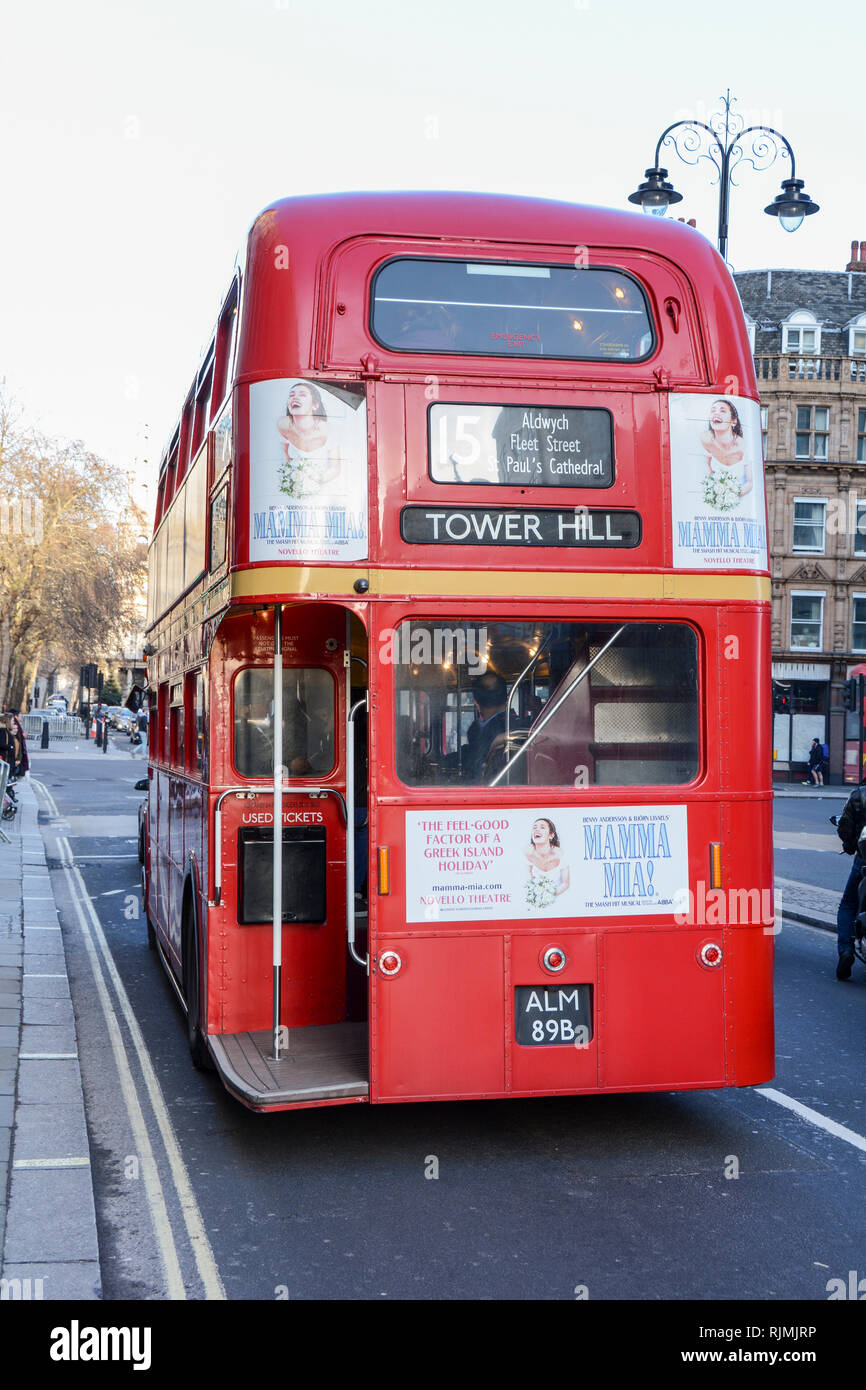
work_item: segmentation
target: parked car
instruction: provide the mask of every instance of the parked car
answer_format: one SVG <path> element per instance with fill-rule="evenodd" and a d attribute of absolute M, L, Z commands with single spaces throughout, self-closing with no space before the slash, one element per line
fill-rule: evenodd
<path fill-rule="evenodd" d="M 113 706 L 108 709 L 108 719 L 109 727 L 124 733 L 130 734 L 135 722 L 135 718 L 131 711 L 122 706 Z"/>
<path fill-rule="evenodd" d="M 30 717 L 53 718 L 59 718 L 65 716 L 65 710 L 54 706 L 48 706 L 43 708 L 33 708 L 27 713 Z"/>

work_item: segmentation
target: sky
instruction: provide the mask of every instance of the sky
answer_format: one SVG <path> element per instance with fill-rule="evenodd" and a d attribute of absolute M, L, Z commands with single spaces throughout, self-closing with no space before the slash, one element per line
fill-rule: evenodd
<path fill-rule="evenodd" d="M 323 191 L 420 188 L 496 191 L 622 208 L 651 163 L 661 130 L 677 119 L 709 120 L 729 88 L 746 123 L 779 128 L 794 148 L 798 174 L 822 210 L 789 235 L 762 213 L 790 172 L 781 159 L 761 174 L 742 164 L 732 198 L 729 263 L 735 271 L 769 266 L 844 270 L 852 238 L 866 239 L 866 189 L 860 96 L 864 50 L 862 6 L 843 0 L 827 6 L 736 0 L 712 8 L 681 0 L 435 0 L 74 0 L 0 0 L 0 188 L 0 381 L 34 423 L 54 435 L 76 439 L 129 473 L 139 499 L 152 508 L 154 471 L 209 336 L 239 248 L 256 213 L 275 198 Z M 718 191 L 709 162 L 690 168 L 671 151 L 662 161 L 685 200 L 675 209 L 714 240 Z"/>

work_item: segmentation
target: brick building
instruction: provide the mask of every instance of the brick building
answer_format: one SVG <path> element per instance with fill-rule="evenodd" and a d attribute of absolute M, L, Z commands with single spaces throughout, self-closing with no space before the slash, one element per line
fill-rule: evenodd
<path fill-rule="evenodd" d="M 857 716 L 845 714 L 842 704 L 842 682 L 862 662 L 866 672 L 866 242 L 853 242 L 849 263 L 840 271 L 755 270 L 735 274 L 749 326 L 762 405 L 772 591 L 773 675 L 783 684 L 790 703 L 790 715 L 775 715 L 774 736 L 777 775 L 799 777 L 812 736 L 829 745 L 830 781 L 857 777 Z"/>

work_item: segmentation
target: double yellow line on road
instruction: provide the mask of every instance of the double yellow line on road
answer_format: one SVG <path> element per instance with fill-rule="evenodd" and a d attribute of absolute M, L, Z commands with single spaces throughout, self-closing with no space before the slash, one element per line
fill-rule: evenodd
<path fill-rule="evenodd" d="M 110 978 L 140 1066 L 150 1104 L 166 1151 L 172 1180 L 201 1282 L 208 1300 L 224 1300 L 226 1296 L 212 1250 L 158 1080 L 143 1035 L 95 909 L 66 837 L 58 836 L 59 855 L 69 891 L 81 929 L 118 1072 L 122 1094 L 139 1156 L 153 1227 L 162 1262 L 168 1295 L 173 1301 L 187 1298 L 175 1237 L 158 1168 L 119 1021 L 107 983 Z M 60 816 L 55 801 L 43 783 L 31 777 L 52 816 Z"/>

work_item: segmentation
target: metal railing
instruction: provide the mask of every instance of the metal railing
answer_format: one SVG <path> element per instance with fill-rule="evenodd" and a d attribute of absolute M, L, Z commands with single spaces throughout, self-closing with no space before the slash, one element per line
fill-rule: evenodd
<path fill-rule="evenodd" d="M 790 381 L 848 382 L 854 384 L 866 384 L 866 358 L 840 357 L 823 357 L 816 355 L 793 354 L 789 355 L 756 355 L 754 359 L 757 380 Z"/>
<path fill-rule="evenodd" d="M 68 715 L 57 717 L 44 717 L 40 715 L 25 714 L 19 717 L 26 738 L 30 740 L 41 738 L 44 721 L 48 724 L 50 741 L 83 739 L 87 736 L 84 724 L 80 717 Z"/>

